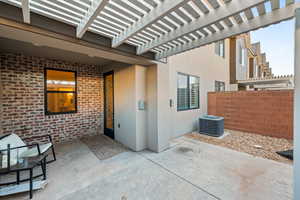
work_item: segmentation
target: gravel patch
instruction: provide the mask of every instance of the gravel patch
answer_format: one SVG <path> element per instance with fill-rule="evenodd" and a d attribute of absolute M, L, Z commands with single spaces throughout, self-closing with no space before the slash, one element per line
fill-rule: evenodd
<path fill-rule="evenodd" d="M 292 164 L 292 161 L 281 156 L 276 153 L 278 151 L 288 150 L 293 148 L 293 141 L 291 140 L 284 139 L 265 136 L 260 135 L 256 134 L 230 130 L 224 130 L 229 134 L 222 139 L 204 135 L 200 134 L 196 132 L 185 135 L 186 137 L 190 138 L 204 142 L 232 149 L 238 151 L 247 153 L 257 157 L 261 157 L 285 163 Z"/>

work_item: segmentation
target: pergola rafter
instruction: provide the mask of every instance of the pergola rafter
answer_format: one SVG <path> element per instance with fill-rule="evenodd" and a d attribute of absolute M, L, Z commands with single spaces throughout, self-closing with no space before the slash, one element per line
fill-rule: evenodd
<path fill-rule="evenodd" d="M 30 4 L 29 0 L 22 0 L 22 8 L 23 18 L 24 22 L 29 24 L 30 22 L 30 11 L 29 4 Z"/>
<path fill-rule="evenodd" d="M 157 60 L 167 57 L 186 51 L 215 42 L 221 40 L 244 33 L 274 24 L 278 23 L 282 21 L 290 19 L 294 17 L 294 11 L 298 8 L 300 8 L 300 3 L 295 3 L 284 8 L 278 9 L 265 15 L 262 17 L 258 16 L 254 18 L 246 23 L 227 28 L 226 30 L 218 32 L 219 33 L 212 34 L 199 40 L 184 44 L 168 51 L 164 51 L 163 53 L 157 54 Z"/>
<path fill-rule="evenodd" d="M 246 1 L 233 1 L 229 2 L 221 8 L 221 7 L 217 8 L 213 11 L 208 13 L 202 17 L 195 20 L 190 23 L 186 24 L 178 29 L 163 36 L 142 47 L 138 47 L 138 54 L 141 54 L 151 49 L 178 38 L 195 31 L 209 26 L 215 23 L 224 19 L 235 15 L 245 10 L 258 5 L 267 1 L 268 0 L 248 0 Z"/>
<path fill-rule="evenodd" d="M 122 33 L 117 37 L 113 39 L 112 46 L 113 47 L 117 47 L 128 39 L 133 36 L 147 27 L 151 26 L 152 24 L 180 7 L 181 7 L 191 0 L 173 0 L 171 1 L 165 1 L 151 11 L 146 15 L 143 17 L 132 26 Z"/>
<path fill-rule="evenodd" d="M 93 0 L 91 3 L 91 5 L 86 14 L 86 15 L 81 21 L 77 27 L 76 34 L 76 36 L 79 38 L 81 38 L 91 25 L 93 22 L 104 8 L 106 5 L 108 1 L 109 0 Z"/>

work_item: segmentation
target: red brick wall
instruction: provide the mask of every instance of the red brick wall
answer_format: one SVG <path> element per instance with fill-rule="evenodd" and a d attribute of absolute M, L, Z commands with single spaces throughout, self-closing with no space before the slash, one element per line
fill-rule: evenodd
<path fill-rule="evenodd" d="M 254 133 L 269 136 L 289 139 L 293 138 L 293 90 L 283 90 L 281 91 L 246 91 L 232 92 L 212 93 L 208 93 L 208 113 L 212 115 L 225 116 L 225 128 L 229 129 Z"/>
<path fill-rule="evenodd" d="M 1 102 L 3 111 L 1 120 L 2 134 L 15 132 L 22 137 L 29 137 L 35 135 L 51 134 L 56 143 L 73 139 L 87 135 L 91 135 L 103 133 L 103 81 L 100 67 L 67 62 L 20 55 L 8 54 L 0 54 L 0 72 L 3 91 Z M 78 106 L 78 112 L 74 114 L 53 115 L 49 116 L 44 114 L 44 68 L 46 67 L 61 69 L 65 69 L 77 71 L 77 78 L 78 96 L 77 100 Z"/>

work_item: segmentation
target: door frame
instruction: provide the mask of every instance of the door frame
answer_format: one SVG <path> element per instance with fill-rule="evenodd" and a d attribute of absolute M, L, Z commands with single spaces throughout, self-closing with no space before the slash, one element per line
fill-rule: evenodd
<path fill-rule="evenodd" d="M 115 111 L 114 100 L 114 71 L 112 71 L 114 70 L 103 73 L 104 87 L 104 92 L 103 90 L 104 96 L 104 135 L 105 135 L 113 139 L 115 138 L 115 134 L 113 133 L 115 133 L 114 128 L 115 130 L 114 123 L 114 115 Z M 106 103 L 107 105 L 106 98 L 106 84 L 105 77 L 109 75 L 112 75 L 112 85 L 113 83 L 112 91 L 112 95 L 113 111 L 112 115 L 113 117 L 113 123 L 112 121 L 113 128 L 112 132 L 108 129 L 106 127 Z"/>

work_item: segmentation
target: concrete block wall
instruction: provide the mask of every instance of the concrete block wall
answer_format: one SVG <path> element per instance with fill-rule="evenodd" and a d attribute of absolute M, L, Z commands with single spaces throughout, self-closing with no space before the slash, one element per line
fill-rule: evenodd
<path fill-rule="evenodd" d="M 293 139 L 293 90 L 283 90 L 281 91 L 250 91 L 228 92 L 215 93 L 215 92 L 208 93 L 208 114 L 212 115 L 223 116 L 225 117 L 225 128 L 235 130 L 255 133 L 267 136 L 290 139 Z"/>
<path fill-rule="evenodd" d="M 56 60 L 12 54 L 0 54 L 0 69 L 2 88 L 1 104 L 3 112 L 0 124 L 2 128 L 2 134 L 11 133 L 15 133 L 23 137 L 28 137 L 36 135 L 51 134 L 56 143 L 75 139 L 87 135 L 93 135 L 103 133 L 103 80 L 101 70 L 99 66 L 87 65 Z M 45 67 L 77 71 L 77 96 L 78 112 L 74 114 L 44 115 L 44 69 Z"/>

